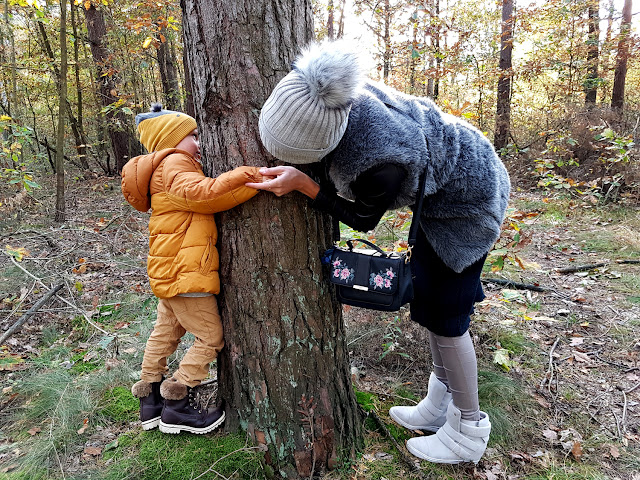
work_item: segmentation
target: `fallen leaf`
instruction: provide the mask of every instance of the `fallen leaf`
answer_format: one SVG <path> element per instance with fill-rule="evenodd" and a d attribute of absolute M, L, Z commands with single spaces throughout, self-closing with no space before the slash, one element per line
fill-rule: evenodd
<path fill-rule="evenodd" d="M 582 455 L 582 450 L 581 443 L 576 441 L 573 445 L 572 450 L 571 448 L 571 453 L 576 460 L 580 460 L 580 459 Z"/>
<path fill-rule="evenodd" d="M 102 448 L 98 447 L 85 447 L 84 449 L 84 453 L 87 454 L 94 456 L 97 456 L 101 454 L 102 452 Z"/>
<path fill-rule="evenodd" d="M 41 429 L 37 427 L 35 427 L 31 429 L 26 433 L 28 433 L 32 436 L 34 436 L 41 432 Z"/>
<path fill-rule="evenodd" d="M 570 346 L 575 346 L 580 345 L 584 342 L 584 338 L 582 337 L 574 337 L 571 339 Z"/>
<path fill-rule="evenodd" d="M 552 430 L 547 429 L 542 432 L 544 437 L 551 441 L 554 441 L 558 439 L 558 433 Z"/>
<path fill-rule="evenodd" d="M 122 329 L 127 327 L 131 324 L 129 322 L 125 322 L 121 321 L 119 322 L 118 322 L 114 325 L 114 329 Z"/>
<path fill-rule="evenodd" d="M 83 434 L 86 430 L 88 427 L 88 418 L 85 418 L 83 422 L 83 426 L 76 432 L 79 434 Z"/>
<path fill-rule="evenodd" d="M 620 457 L 620 453 L 618 448 L 616 446 L 612 445 L 609 450 L 609 454 L 612 455 L 610 456 L 616 459 Z"/>
<path fill-rule="evenodd" d="M 573 357 L 577 362 L 586 363 L 590 363 L 591 360 L 587 354 L 577 351 L 573 351 Z"/>

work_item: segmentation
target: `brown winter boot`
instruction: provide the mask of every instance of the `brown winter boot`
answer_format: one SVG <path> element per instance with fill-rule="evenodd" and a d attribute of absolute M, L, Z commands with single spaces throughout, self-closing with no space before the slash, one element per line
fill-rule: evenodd
<path fill-rule="evenodd" d="M 140 400 L 140 418 L 143 430 L 149 430 L 154 428 L 159 425 L 164 402 L 160 394 L 160 386 L 163 381 L 149 383 L 141 380 L 132 386 L 131 393 Z"/>
<path fill-rule="evenodd" d="M 164 401 L 159 427 L 161 432 L 175 434 L 185 431 L 198 434 L 209 433 L 221 425 L 225 417 L 225 413 L 221 408 L 213 407 L 202 409 L 195 400 L 195 393 L 192 388 L 180 383 L 174 378 L 170 378 L 163 383 L 160 391 Z"/>

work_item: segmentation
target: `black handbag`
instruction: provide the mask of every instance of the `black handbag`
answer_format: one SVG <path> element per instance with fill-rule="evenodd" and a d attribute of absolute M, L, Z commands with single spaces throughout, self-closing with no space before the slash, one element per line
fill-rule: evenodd
<path fill-rule="evenodd" d="M 358 307 L 384 311 L 397 311 L 412 300 L 414 295 L 411 262 L 412 249 L 415 244 L 424 194 L 426 172 L 421 176 L 418 192 L 418 197 L 414 210 L 408 240 L 408 250 L 402 253 L 384 251 L 371 242 L 361 239 L 347 241 L 347 248 L 336 246 L 324 253 L 323 263 L 328 263 L 330 268 L 330 282 L 335 285 L 338 299 L 341 303 Z M 365 243 L 371 249 L 354 249 L 353 241 Z"/>

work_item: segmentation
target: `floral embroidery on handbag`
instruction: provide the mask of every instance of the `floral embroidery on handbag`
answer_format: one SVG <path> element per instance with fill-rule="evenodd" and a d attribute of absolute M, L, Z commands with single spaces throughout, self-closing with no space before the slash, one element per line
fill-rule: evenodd
<path fill-rule="evenodd" d="M 396 276 L 396 275 L 392 268 L 387 268 L 386 271 L 382 270 L 377 273 L 371 273 L 369 283 L 374 289 L 378 288 L 383 289 L 390 290 L 392 286 L 392 281 Z"/>
<path fill-rule="evenodd" d="M 334 278 L 344 281 L 346 283 L 353 280 L 355 269 L 351 268 L 342 260 L 337 256 L 333 261 L 332 265 L 333 273 L 332 273 Z"/>

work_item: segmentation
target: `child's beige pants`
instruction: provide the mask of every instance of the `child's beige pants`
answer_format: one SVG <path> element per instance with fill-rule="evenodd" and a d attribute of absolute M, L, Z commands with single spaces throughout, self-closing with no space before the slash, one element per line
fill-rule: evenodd
<path fill-rule="evenodd" d="M 217 304 L 216 297 L 212 295 L 204 297 L 186 297 L 178 296 L 166 299 L 159 299 L 156 324 L 146 344 L 142 365 L 141 380 L 148 382 L 156 382 L 168 375 L 167 357 L 175 351 L 182 336 L 188 331 L 195 336 L 195 341 L 184 356 L 177 371 L 173 375 L 179 382 L 191 387 L 197 386 L 208 375 L 209 365 L 215 358 L 224 345 L 223 331 Z"/>

